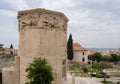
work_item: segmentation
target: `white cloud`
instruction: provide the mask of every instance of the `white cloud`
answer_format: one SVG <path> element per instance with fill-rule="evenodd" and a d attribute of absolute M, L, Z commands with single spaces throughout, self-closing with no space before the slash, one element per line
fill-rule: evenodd
<path fill-rule="evenodd" d="M 71 33 L 73 34 L 74 41 L 80 42 L 81 43 L 86 47 L 120 47 L 120 41 L 118 38 L 120 35 L 120 12 L 120 0 L 15 0 L 0 0 L 0 19 L 2 19 L 0 27 L 0 36 L 4 36 L 2 37 L 0 37 L 1 41 L 3 37 L 7 45 L 10 42 L 7 42 L 7 37 L 12 38 L 12 42 L 13 40 L 15 44 L 18 45 L 17 40 L 18 42 L 18 37 L 16 36 L 17 32 L 17 11 L 22 10 L 26 10 L 36 8 L 43 8 L 62 12 L 67 16 L 69 20 L 68 29 L 68 36 L 70 32 Z M 8 37 L 6 34 L 6 33 L 9 35 Z M 2 34 L 1 32 L 2 30 Z"/>

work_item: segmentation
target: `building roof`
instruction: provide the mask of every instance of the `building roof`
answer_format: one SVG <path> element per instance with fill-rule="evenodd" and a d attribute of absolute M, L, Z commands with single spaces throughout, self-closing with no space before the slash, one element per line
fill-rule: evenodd
<path fill-rule="evenodd" d="M 9 52 L 13 51 L 13 49 L 11 48 L 4 48 L 4 51 Z"/>
<path fill-rule="evenodd" d="M 91 55 L 95 53 L 95 51 L 91 50 L 89 50 L 89 55 Z"/>
<path fill-rule="evenodd" d="M 83 47 L 78 43 L 73 43 L 73 51 L 87 51 L 87 49 Z"/>

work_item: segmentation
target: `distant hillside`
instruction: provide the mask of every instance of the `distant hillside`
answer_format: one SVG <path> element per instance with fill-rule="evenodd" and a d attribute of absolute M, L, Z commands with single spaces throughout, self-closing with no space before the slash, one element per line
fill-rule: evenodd
<path fill-rule="evenodd" d="M 110 50 L 113 51 L 113 50 L 117 50 L 119 48 L 87 48 L 88 50 L 92 50 L 98 52 Z"/>

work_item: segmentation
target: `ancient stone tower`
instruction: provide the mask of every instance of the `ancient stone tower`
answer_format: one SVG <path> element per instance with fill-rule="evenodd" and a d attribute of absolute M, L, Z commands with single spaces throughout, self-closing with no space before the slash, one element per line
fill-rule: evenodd
<path fill-rule="evenodd" d="M 66 49 L 67 37 L 67 24 L 68 20 L 66 16 L 63 13 L 52 11 L 47 10 L 43 9 L 34 9 L 32 10 L 20 11 L 18 12 L 19 36 L 19 45 L 20 51 L 19 49 L 20 63 L 20 84 L 25 84 L 26 80 L 27 80 L 25 70 L 29 63 L 32 62 L 34 57 L 39 57 L 47 59 L 48 63 L 52 66 L 54 73 L 54 78 L 53 84 L 62 84 L 63 79 L 64 80 L 66 68 L 65 70 L 66 60 L 67 53 L 66 52 L 67 47 Z"/>

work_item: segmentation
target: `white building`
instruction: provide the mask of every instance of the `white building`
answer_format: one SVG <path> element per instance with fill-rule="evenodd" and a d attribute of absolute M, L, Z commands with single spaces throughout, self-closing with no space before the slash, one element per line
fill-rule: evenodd
<path fill-rule="evenodd" d="M 88 63 L 88 58 L 89 52 L 86 48 L 82 47 L 79 43 L 74 43 L 73 46 L 73 58 L 72 62 L 84 63 Z"/>

